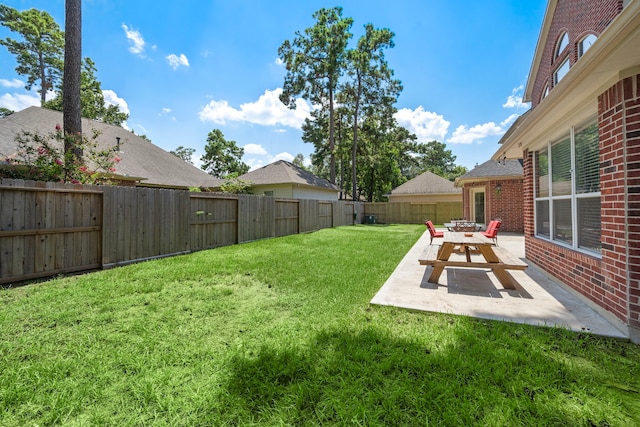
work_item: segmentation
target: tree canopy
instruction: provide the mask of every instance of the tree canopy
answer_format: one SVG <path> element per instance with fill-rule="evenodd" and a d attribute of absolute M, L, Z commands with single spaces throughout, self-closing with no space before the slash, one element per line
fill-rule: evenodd
<path fill-rule="evenodd" d="M 214 129 L 208 134 L 206 147 L 204 147 L 205 153 L 201 158 L 202 164 L 201 169 L 218 178 L 229 178 L 241 175 L 249 171 L 250 167 L 241 161 L 244 151 L 243 147 L 238 147 L 235 141 L 225 139 L 223 133 L 218 129 Z"/>
<path fill-rule="evenodd" d="M 0 4 L 0 23 L 11 31 L 21 36 L 23 40 L 18 40 L 8 37 L 0 40 L 0 44 L 6 47 L 11 54 L 15 55 L 17 63 L 16 72 L 27 77 L 26 90 L 30 90 L 38 81 L 40 86 L 38 90 L 41 100 L 41 105 L 45 104 L 47 91 L 53 88 L 60 83 L 62 77 L 64 44 L 64 33 L 52 17 L 46 12 L 35 9 L 31 9 L 21 12 L 8 6 Z"/>
<path fill-rule="evenodd" d="M 398 124 L 394 116 L 397 111 L 395 105 L 403 88 L 400 80 L 394 77 L 394 72 L 385 56 L 385 51 L 394 47 L 394 33 L 389 29 L 376 27 L 371 23 L 364 25 L 364 34 L 350 47 L 352 19 L 342 16 L 342 8 L 321 9 L 314 13 L 315 24 L 302 32 L 297 32 L 293 41 L 285 40 L 278 52 L 287 69 L 281 101 L 291 108 L 295 108 L 297 95 L 315 105 L 302 127 L 302 141 L 314 144 L 314 151 L 311 155 L 311 172 L 336 184 L 336 176 L 344 197 L 350 195 L 353 200 L 382 201 L 391 189 L 428 170 L 452 180 L 466 172 L 466 168 L 455 166 L 455 158 L 443 143 L 434 141 L 424 144 L 418 143 L 416 136 Z"/>
<path fill-rule="evenodd" d="M 100 83 L 96 78 L 97 69 L 95 64 L 88 56 L 80 61 L 81 55 L 80 40 L 70 46 L 77 46 L 78 52 L 70 52 L 65 58 L 65 33 L 47 12 L 34 9 L 27 10 L 22 12 L 5 5 L 0 5 L 0 23 L 22 38 L 18 40 L 10 38 L 0 39 L 0 45 L 6 46 L 9 52 L 16 57 L 17 66 L 15 70 L 19 74 L 27 77 L 26 91 L 38 84 L 42 107 L 63 111 L 64 89 L 63 85 L 64 69 L 69 69 L 70 65 L 65 66 L 63 62 L 77 56 L 76 62 L 81 64 L 79 74 L 81 116 L 120 126 L 128 119 L 128 114 L 122 112 L 118 105 L 107 105 Z M 80 20 L 80 0 L 65 2 L 65 13 L 77 13 Z M 52 92 L 56 93 L 52 99 L 47 100 L 47 94 Z M 73 31 L 80 31 L 78 23 Z M 76 34 L 74 40 L 79 38 L 81 34 Z"/>
<path fill-rule="evenodd" d="M 196 150 L 192 148 L 180 146 L 175 149 L 176 150 L 171 150 L 170 153 L 187 162 L 191 164 L 193 164 L 192 157 Z"/>
<path fill-rule="evenodd" d="M 349 31 L 353 22 L 353 18 L 342 18 L 342 7 L 335 7 L 330 9 L 322 8 L 315 12 L 312 17 L 316 20 L 315 26 L 306 29 L 304 33 L 297 32 L 293 42 L 286 40 L 278 50 L 279 56 L 285 64 L 287 71 L 280 100 L 290 108 L 295 109 L 296 103 L 295 96 L 301 95 L 305 99 L 316 105 L 324 105 L 328 103 L 327 107 L 329 114 L 329 129 L 328 148 L 330 157 L 329 176 L 330 182 L 335 183 L 334 103 L 340 76 L 344 73 L 348 42 L 352 35 Z"/>

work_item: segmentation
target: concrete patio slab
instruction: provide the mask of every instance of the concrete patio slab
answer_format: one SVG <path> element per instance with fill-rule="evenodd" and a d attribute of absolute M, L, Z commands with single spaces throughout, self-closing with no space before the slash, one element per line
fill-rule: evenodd
<path fill-rule="evenodd" d="M 516 283 L 514 290 L 504 289 L 490 269 L 453 268 L 446 267 L 437 284 L 427 282 L 432 267 L 419 265 L 418 259 L 429 242 L 429 232 L 425 233 L 407 254 L 372 300 L 371 304 L 393 306 L 416 310 L 445 313 L 542 326 L 554 326 L 620 339 L 629 339 L 619 324 L 599 313 L 581 298 L 573 294 L 551 279 L 532 264 L 524 271 L 509 270 Z M 524 237 L 520 234 L 501 233 L 498 240 L 499 245 L 524 260 Z"/>

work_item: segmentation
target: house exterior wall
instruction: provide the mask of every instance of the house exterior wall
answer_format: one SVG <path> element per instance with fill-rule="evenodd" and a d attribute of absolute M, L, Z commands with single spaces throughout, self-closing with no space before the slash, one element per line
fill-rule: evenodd
<path fill-rule="evenodd" d="M 339 200 L 339 192 L 334 190 L 324 190 L 320 188 L 315 188 L 304 186 L 298 186 L 294 185 L 293 190 L 293 197 L 297 199 L 303 199 L 326 200 Z"/>
<path fill-rule="evenodd" d="M 325 200 L 338 200 L 338 192 L 331 190 L 324 190 L 320 188 L 315 188 L 304 186 L 298 186 L 295 184 L 254 184 L 252 187 L 253 194 L 258 195 L 265 195 L 265 192 L 273 192 L 272 196 L 281 198 L 302 199 Z"/>
<path fill-rule="evenodd" d="M 567 248 L 535 237 L 534 231 L 533 182 L 533 156 L 525 151 L 524 174 L 524 186 L 525 202 L 524 209 L 526 257 L 568 286 L 583 295 L 617 319 L 627 325 L 630 338 L 636 342 L 640 342 L 640 74 L 621 80 L 598 97 L 598 119 L 601 168 L 600 172 L 602 233 L 602 254 L 601 258 Z"/>
<path fill-rule="evenodd" d="M 581 105 L 586 105 L 598 124 L 600 179 L 601 255 L 573 249 L 563 244 L 535 236 L 534 181 L 534 152 L 540 144 L 553 139 L 559 128 L 564 134 L 572 127 L 584 121 L 585 112 L 576 112 L 580 119 L 568 115 L 563 120 L 543 122 L 555 105 L 557 112 L 569 100 L 554 96 L 556 104 L 540 105 L 544 112 L 536 116 L 534 123 L 552 123 L 553 128 L 531 126 L 516 140 L 523 144 L 523 212 L 526 258 L 575 292 L 584 296 L 592 306 L 625 329 L 633 342 L 640 343 L 640 73 L 640 62 L 628 64 L 597 90 L 587 93 Z M 577 44 L 588 31 L 599 36 L 629 2 L 614 0 L 559 0 L 549 29 L 531 98 L 533 110 L 538 105 L 545 83 L 550 81 L 558 63 L 568 54 L 572 65 L 577 61 Z M 554 62 L 553 56 L 558 36 L 563 31 L 568 31 L 570 41 L 568 49 Z M 591 76 L 586 74 L 584 65 L 580 70 L 585 74 L 572 81 L 587 82 Z M 633 34 L 636 27 L 624 29 Z M 580 89 L 577 85 L 572 94 L 576 95 Z M 624 45 L 618 44 L 615 49 L 624 49 Z M 599 52 L 604 52 L 607 47 L 603 44 Z M 625 22 L 631 21 L 627 13 Z M 608 41 L 614 37 L 609 34 Z"/>
<path fill-rule="evenodd" d="M 558 0 L 553 21 L 549 29 L 549 35 L 546 41 L 541 61 L 532 91 L 531 100 L 533 109 L 541 100 L 543 91 L 548 84 L 549 89 L 553 89 L 553 71 L 568 58 L 572 67 L 578 59 L 578 42 L 589 33 L 599 36 L 611 22 L 623 10 L 623 0 Z M 560 34 L 566 30 L 569 37 L 569 46 L 555 59 L 555 50 Z"/>
<path fill-rule="evenodd" d="M 274 197 L 287 198 L 293 198 L 293 191 L 292 184 L 268 184 L 258 185 L 254 184 L 252 187 L 252 193 L 256 195 L 265 195 L 265 193 L 274 192 L 270 195 Z"/>
<path fill-rule="evenodd" d="M 502 219 L 500 231 L 523 233 L 524 229 L 523 190 L 523 179 L 514 179 L 512 180 L 490 180 L 465 184 L 463 188 L 463 210 L 465 218 L 471 218 L 471 208 L 470 204 L 472 203 L 471 191 L 479 187 L 483 188 L 485 192 L 485 214 L 487 222 L 493 219 Z"/>

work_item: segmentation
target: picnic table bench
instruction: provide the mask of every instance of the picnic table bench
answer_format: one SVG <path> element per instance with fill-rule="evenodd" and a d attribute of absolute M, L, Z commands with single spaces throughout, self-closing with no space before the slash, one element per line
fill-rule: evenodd
<path fill-rule="evenodd" d="M 445 267 L 470 268 L 490 268 L 504 288 L 515 289 L 512 278 L 505 270 L 525 270 L 528 266 L 525 262 L 515 256 L 506 249 L 494 246 L 488 239 L 477 236 L 467 236 L 463 238 L 456 235 L 461 233 L 445 233 L 445 240 L 442 245 L 428 245 L 420 257 L 418 262 L 422 265 L 432 266 L 433 270 L 428 280 L 432 283 L 437 283 L 440 276 Z M 466 254 L 466 259 L 449 259 L 456 247 L 461 247 Z M 480 253 L 484 259 L 472 260 L 469 253 Z"/>

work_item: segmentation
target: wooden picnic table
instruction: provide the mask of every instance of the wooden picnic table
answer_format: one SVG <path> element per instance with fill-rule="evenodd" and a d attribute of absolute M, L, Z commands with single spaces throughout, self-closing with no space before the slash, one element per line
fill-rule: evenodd
<path fill-rule="evenodd" d="M 419 260 L 420 264 L 434 266 L 428 281 L 436 284 L 445 267 L 474 268 L 490 268 L 504 288 L 515 289 L 512 277 L 505 271 L 509 269 L 523 270 L 527 268 L 527 264 L 503 248 L 496 247 L 493 241 L 476 232 L 457 232 L 445 231 L 442 245 L 429 245 L 425 250 Z M 450 260 L 451 256 L 457 248 L 465 254 L 465 260 Z M 471 254 L 480 254 L 484 260 L 471 260 Z"/>

